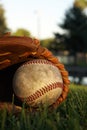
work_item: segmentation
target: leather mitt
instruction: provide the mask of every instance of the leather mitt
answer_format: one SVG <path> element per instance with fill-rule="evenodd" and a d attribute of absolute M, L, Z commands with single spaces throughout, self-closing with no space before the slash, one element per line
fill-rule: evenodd
<path fill-rule="evenodd" d="M 15 72 L 19 66 L 23 63 L 32 59 L 46 59 L 53 63 L 59 69 L 63 79 L 63 91 L 61 95 L 56 101 L 56 102 L 51 105 L 50 107 L 53 108 L 57 107 L 62 101 L 66 99 L 68 93 L 69 87 L 69 85 L 68 72 L 65 70 L 64 65 L 59 62 L 58 58 L 55 57 L 48 49 L 41 46 L 39 40 L 30 38 L 29 37 L 25 37 L 7 36 L 2 36 L 4 37 L 0 37 L 0 109 L 3 109 L 4 107 L 9 111 L 11 112 L 13 107 L 10 105 L 13 105 L 12 102 L 12 98 L 14 93 L 13 91 L 12 84 L 12 80 Z M 22 109 L 20 107 L 22 103 L 15 96 L 14 100 L 14 112 L 18 112 Z"/>

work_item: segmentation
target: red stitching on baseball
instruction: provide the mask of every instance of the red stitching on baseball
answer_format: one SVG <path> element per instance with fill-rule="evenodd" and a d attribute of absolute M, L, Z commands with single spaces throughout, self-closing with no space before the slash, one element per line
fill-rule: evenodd
<path fill-rule="evenodd" d="M 22 101 L 26 101 L 27 103 L 31 102 L 30 103 L 42 96 L 49 91 L 50 91 L 57 88 L 62 88 L 63 90 L 63 83 L 59 82 L 55 82 L 57 83 L 52 83 L 46 86 L 45 86 L 42 88 L 38 90 L 33 94 L 28 97 L 23 98 L 23 97 L 18 96 L 18 99 L 19 97 Z M 24 66 L 30 64 L 48 64 L 53 66 L 57 68 L 58 69 L 53 63 L 47 60 L 43 59 L 33 59 L 35 60 L 31 60 L 27 62 L 26 62 L 21 66 Z"/>
<path fill-rule="evenodd" d="M 33 94 L 28 97 L 27 98 L 23 98 L 18 96 L 23 102 L 24 100 L 25 99 L 26 102 L 32 102 L 40 97 L 49 91 L 50 91 L 57 88 L 62 88 L 63 90 L 63 83 L 59 82 L 55 82 L 57 83 L 53 83 L 49 85 L 45 86 L 45 87 L 38 90 Z"/>
<path fill-rule="evenodd" d="M 24 63 L 22 66 L 24 66 L 28 64 L 48 64 L 54 66 L 58 69 L 53 63 L 47 60 L 41 59 L 37 59 L 39 60 L 35 59 Z"/>

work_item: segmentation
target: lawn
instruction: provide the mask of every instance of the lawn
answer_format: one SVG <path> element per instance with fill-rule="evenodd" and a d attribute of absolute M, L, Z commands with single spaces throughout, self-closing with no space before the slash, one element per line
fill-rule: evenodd
<path fill-rule="evenodd" d="M 38 112 L 31 114 L 33 113 L 27 113 L 27 116 L 25 113 L 24 108 L 23 108 L 21 113 L 17 116 L 13 115 L 12 113 L 8 115 L 6 111 L 6 110 L 0 112 L 0 130 L 87 130 L 87 88 L 86 86 L 72 85 L 74 84 L 70 85 L 70 90 L 67 99 L 62 103 L 61 104 L 56 110 L 52 110 L 52 112 L 51 112 L 46 108 L 45 107 L 43 111 L 41 110 Z"/>

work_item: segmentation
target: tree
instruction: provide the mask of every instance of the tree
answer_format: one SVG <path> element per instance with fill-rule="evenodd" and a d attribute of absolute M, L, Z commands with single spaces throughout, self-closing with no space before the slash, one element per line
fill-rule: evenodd
<path fill-rule="evenodd" d="M 48 47 L 50 51 L 51 50 L 56 56 L 61 49 L 62 51 L 65 50 L 64 37 L 65 36 L 59 33 L 54 33 L 55 37 L 50 43 Z"/>
<path fill-rule="evenodd" d="M 87 51 L 87 35 L 86 37 L 87 33 L 87 17 L 85 13 L 84 13 L 82 9 L 75 6 L 74 6 L 71 8 L 66 12 L 64 21 L 60 24 L 60 27 L 65 30 L 65 33 L 62 35 L 61 36 L 63 40 L 62 44 L 65 45 L 65 49 L 69 51 L 70 53 L 71 54 L 75 56 L 76 56 L 76 53 L 81 52 L 86 53 Z M 55 35 L 55 39 L 60 39 L 59 34 L 60 33 L 56 33 Z"/>
<path fill-rule="evenodd" d="M 1 4 L 0 6 L 0 35 L 3 35 L 8 29 L 6 24 L 6 20 L 4 15 L 5 11 L 2 6 Z"/>
<path fill-rule="evenodd" d="M 25 36 L 30 37 L 31 35 L 29 31 L 23 28 L 19 28 L 18 30 L 17 28 L 17 31 L 13 33 L 13 35 L 18 36 Z"/>
<path fill-rule="evenodd" d="M 87 0 L 75 0 L 74 5 L 75 7 L 79 7 L 79 8 L 83 9 L 87 8 Z"/>
<path fill-rule="evenodd" d="M 52 38 L 46 38 L 48 39 L 44 39 L 40 41 L 41 45 L 44 47 L 49 48 L 49 47 L 51 43 L 54 39 Z"/>

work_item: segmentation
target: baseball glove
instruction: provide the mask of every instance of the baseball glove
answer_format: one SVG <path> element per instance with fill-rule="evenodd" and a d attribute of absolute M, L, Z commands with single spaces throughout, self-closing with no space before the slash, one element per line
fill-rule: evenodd
<path fill-rule="evenodd" d="M 13 105 L 11 102 L 12 102 L 13 92 L 14 94 L 12 87 L 12 80 L 15 72 L 19 66 L 23 63 L 32 59 L 46 59 L 53 63 L 56 67 L 58 67 L 61 73 L 63 80 L 63 91 L 61 95 L 56 101 L 55 103 L 50 106 L 50 107 L 54 108 L 58 106 L 64 99 L 66 99 L 68 93 L 69 85 L 68 72 L 65 70 L 64 65 L 59 62 L 58 58 L 55 57 L 48 49 L 41 46 L 39 41 L 37 39 L 33 39 L 28 37 L 24 37 L 8 36 L 2 36 L 4 37 L 0 37 L 0 109 L 6 108 L 8 111 L 12 111 L 13 109 L 12 105 Z M 14 107 L 14 112 L 19 112 L 21 109 L 21 101 L 15 97 L 14 104 L 15 104 Z"/>

